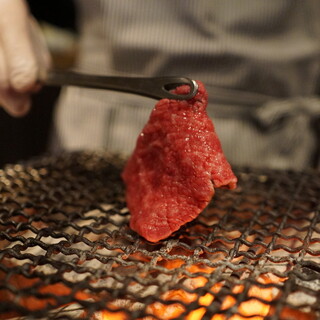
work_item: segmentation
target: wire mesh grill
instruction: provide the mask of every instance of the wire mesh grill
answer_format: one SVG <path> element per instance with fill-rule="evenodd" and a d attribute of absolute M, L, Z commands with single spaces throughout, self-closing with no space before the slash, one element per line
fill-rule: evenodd
<path fill-rule="evenodd" d="M 249 169 L 235 169 L 240 185 L 235 191 L 217 190 L 212 202 L 200 216 L 167 239 L 158 243 L 149 243 L 128 228 L 129 215 L 124 202 L 124 189 L 119 175 L 124 161 L 116 156 L 94 153 L 71 153 L 52 158 L 42 158 L 27 165 L 13 165 L 0 172 L 0 319 L 16 318 L 37 319 L 215 319 L 318 319 L 320 315 L 320 172 L 297 172 Z"/>

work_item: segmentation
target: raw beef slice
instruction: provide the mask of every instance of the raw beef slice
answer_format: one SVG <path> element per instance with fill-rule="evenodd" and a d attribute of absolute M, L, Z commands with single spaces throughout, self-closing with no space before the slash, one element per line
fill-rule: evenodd
<path fill-rule="evenodd" d="M 122 175 L 124 181 L 126 185 L 126 197 L 127 205 L 131 214 L 130 227 L 148 240 L 154 242 L 166 238 L 183 225 L 197 217 L 202 210 L 207 206 L 214 194 L 214 187 L 225 187 L 232 189 L 236 187 L 237 180 L 221 149 L 221 145 L 213 125 L 206 112 L 207 102 L 207 93 L 202 83 L 198 82 L 199 88 L 195 97 L 187 101 L 163 99 L 158 102 L 152 112 L 149 120 L 138 138 L 136 148 L 127 163 Z M 176 93 L 183 94 L 188 92 L 189 86 L 185 85 L 176 89 Z"/>

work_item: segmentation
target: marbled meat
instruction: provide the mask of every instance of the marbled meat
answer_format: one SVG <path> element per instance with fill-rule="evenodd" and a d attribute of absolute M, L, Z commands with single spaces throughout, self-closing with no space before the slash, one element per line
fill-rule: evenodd
<path fill-rule="evenodd" d="M 219 139 L 215 131 L 214 126 L 206 111 L 208 96 L 203 84 L 198 82 L 199 88 L 195 97 L 187 101 L 163 99 L 158 102 L 152 112 L 149 120 L 138 138 L 135 150 L 125 166 L 122 176 L 126 186 L 126 197 L 127 205 L 131 214 L 130 227 L 149 241 L 156 242 L 169 236 L 183 225 L 196 218 L 211 200 L 214 194 L 214 188 L 225 187 L 231 189 L 236 187 L 237 180 L 223 153 Z M 190 87 L 185 85 L 176 89 L 177 94 L 186 94 Z"/>

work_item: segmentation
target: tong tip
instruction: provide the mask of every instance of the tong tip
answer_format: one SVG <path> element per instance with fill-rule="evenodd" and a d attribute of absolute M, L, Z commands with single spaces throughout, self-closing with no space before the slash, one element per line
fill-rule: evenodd
<path fill-rule="evenodd" d="M 194 97 L 196 94 L 198 90 L 198 85 L 196 81 L 186 77 L 169 77 L 165 78 L 162 79 L 164 79 L 166 83 L 162 86 L 163 92 L 163 98 L 166 98 L 178 100 L 188 100 Z M 172 92 L 172 89 L 174 89 L 182 85 L 189 85 L 190 88 L 189 93 L 185 94 L 177 94 Z"/>

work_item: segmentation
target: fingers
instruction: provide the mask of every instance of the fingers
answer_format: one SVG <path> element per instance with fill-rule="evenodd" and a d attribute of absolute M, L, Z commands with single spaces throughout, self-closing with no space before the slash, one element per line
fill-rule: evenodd
<path fill-rule="evenodd" d="M 38 64 L 38 79 L 36 80 L 45 80 L 47 75 L 48 70 L 51 68 L 52 62 L 51 56 L 48 49 L 44 36 L 39 26 L 36 21 L 32 18 L 30 18 L 30 35 L 32 40 L 34 52 L 35 53 Z"/>
<path fill-rule="evenodd" d="M 37 81 L 38 70 L 38 66 L 32 46 L 32 40 L 30 36 L 29 21 L 29 14 L 25 3 L 21 0 L 0 0 L 0 39 L 7 67 L 7 73 L 9 84 L 15 91 L 23 93 L 30 91 Z"/>
<path fill-rule="evenodd" d="M 29 112 L 31 105 L 31 99 L 29 94 L 27 93 L 17 93 L 13 91 L 12 92 L 12 88 L 7 90 L 0 90 L 0 103 L 3 108 L 11 115 L 15 117 L 20 117 L 24 116 Z"/>
<path fill-rule="evenodd" d="M 0 89 L 6 89 L 10 87 L 9 82 L 8 75 L 8 71 L 6 61 L 3 50 L 2 46 L 0 46 Z"/>
<path fill-rule="evenodd" d="M 23 116 L 29 111 L 31 102 L 31 93 L 38 91 L 41 86 L 39 81 L 46 78 L 47 71 L 51 64 L 51 58 L 41 31 L 36 22 L 30 15 L 28 9 L 24 0 L 0 0 L 0 105 L 9 113 L 14 116 Z"/>
<path fill-rule="evenodd" d="M 8 73 L 6 62 L 2 48 L 0 46 L 0 104 L 11 116 L 19 117 L 23 116 L 28 113 L 31 104 L 29 94 L 25 93 L 18 93 L 13 90 L 10 86 L 8 77 L 7 73 Z"/>

